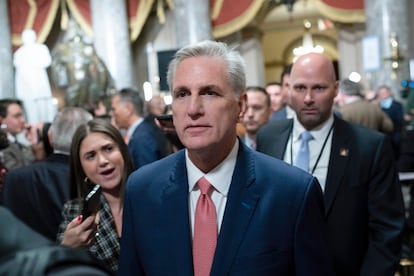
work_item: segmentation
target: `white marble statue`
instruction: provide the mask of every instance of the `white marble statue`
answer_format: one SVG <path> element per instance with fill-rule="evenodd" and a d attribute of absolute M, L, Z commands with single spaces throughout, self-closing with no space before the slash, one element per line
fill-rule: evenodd
<path fill-rule="evenodd" d="M 15 77 L 15 94 L 17 98 L 23 101 L 27 119 L 30 124 L 34 124 L 40 122 L 51 122 L 57 112 L 57 106 L 52 96 L 50 84 L 47 72 L 47 68 L 51 65 L 51 57 L 50 52 L 47 46 L 36 42 L 36 33 L 30 29 L 25 29 L 22 34 L 22 39 L 23 43 L 21 47 L 17 49 L 14 55 Z"/>

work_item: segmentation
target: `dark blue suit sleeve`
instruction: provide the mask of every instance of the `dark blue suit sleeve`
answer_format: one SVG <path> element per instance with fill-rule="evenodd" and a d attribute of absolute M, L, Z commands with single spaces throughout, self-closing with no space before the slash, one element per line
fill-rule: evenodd
<path fill-rule="evenodd" d="M 151 163 L 162 158 L 162 154 L 159 148 L 152 129 L 145 121 L 141 125 L 138 126 L 131 139 L 129 142 L 128 146 L 135 168 L 137 169 L 144 165 Z"/>

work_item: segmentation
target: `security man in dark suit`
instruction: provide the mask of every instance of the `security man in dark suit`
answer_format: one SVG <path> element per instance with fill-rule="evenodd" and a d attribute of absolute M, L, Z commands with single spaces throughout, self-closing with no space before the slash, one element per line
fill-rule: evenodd
<path fill-rule="evenodd" d="M 299 57 L 293 66 L 290 78 L 290 90 L 291 104 L 296 113 L 296 118 L 288 120 L 282 120 L 266 125 L 259 131 L 257 139 L 257 150 L 293 164 L 301 143 L 303 131 L 309 131 L 313 138 L 309 142 L 309 161 L 305 170 L 317 177 L 324 192 L 325 214 L 328 230 L 328 239 L 337 275 L 349 276 L 366 275 L 394 275 L 400 261 L 401 249 L 401 238 L 404 225 L 404 209 L 400 184 L 394 162 L 392 148 L 386 136 L 379 132 L 347 122 L 334 116 L 332 109 L 338 86 L 332 61 L 322 54 L 312 53 Z"/>

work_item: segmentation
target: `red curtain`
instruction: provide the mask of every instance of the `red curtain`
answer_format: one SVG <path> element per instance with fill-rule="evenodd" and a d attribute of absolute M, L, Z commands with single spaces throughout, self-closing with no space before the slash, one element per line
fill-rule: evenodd
<path fill-rule="evenodd" d="M 92 34 L 91 22 L 90 3 L 88 0 L 8 0 L 8 4 L 13 47 L 21 46 L 21 34 L 24 29 L 31 28 L 35 30 L 38 36 L 38 41 L 44 43 L 56 18 L 57 11 L 61 8 L 61 4 L 65 2 L 65 7 L 74 17 L 87 33 Z M 255 17 L 265 0 L 210 0 L 211 11 L 213 30 L 213 38 L 219 38 L 231 34 L 241 29 L 249 23 Z M 131 41 L 136 40 L 151 10 L 152 6 L 159 0 L 127 0 L 128 15 L 130 24 Z M 342 3 L 356 2 L 361 3 L 363 0 L 355 0 L 351 1 L 338 1 Z M 324 0 L 326 5 L 337 2 L 332 0 Z M 349 7 L 354 9 L 354 6 Z"/>

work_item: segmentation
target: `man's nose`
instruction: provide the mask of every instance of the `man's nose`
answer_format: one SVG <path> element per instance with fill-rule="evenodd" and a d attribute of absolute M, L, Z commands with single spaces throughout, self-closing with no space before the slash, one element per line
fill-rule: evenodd
<path fill-rule="evenodd" d="M 200 114 L 203 112 L 203 105 L 202 98 L 199 96 L 191 96 L 191 99 L 190 97 L 189 101 L 187 108 L 187 111 L 190 117 L 191 116 L 192 116 Z"/>

